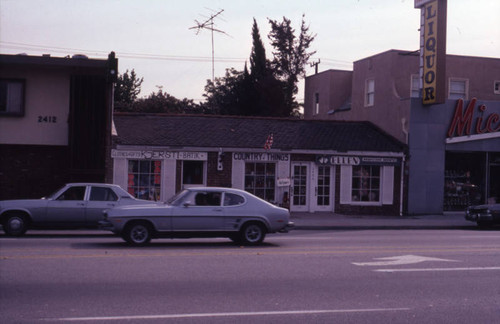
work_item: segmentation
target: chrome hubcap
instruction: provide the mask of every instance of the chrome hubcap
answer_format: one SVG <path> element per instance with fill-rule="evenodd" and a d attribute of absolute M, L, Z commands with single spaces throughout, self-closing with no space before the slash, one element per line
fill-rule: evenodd
<path fill-rule="evenodd" d="M 246 236 L 249 242 L 255 242 L 259 240 L 261 236 L 261 229 L 256 225 L 250 225 L 246 230 Z"/>
<path fill-rule="evenodd" d="M 17 218 L 11 218 L 9 221 L 9 227 L 14 230 L 17 230 L 21 228 L 23 224 L 22 220 L 16 217 Z"/>
<path fill-rule="evenodd" d="M 145 242 L 148 236 L 148 231 L 144 226 L 140 225 L 141 226 L 136 226 L 132 229 L 131 233 L 131 237 L 133 241 L 137 243 L 141 243 Z"/>

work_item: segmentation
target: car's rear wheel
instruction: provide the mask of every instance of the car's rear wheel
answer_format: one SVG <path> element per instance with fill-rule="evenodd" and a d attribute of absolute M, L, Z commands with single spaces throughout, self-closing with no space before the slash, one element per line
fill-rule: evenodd
<path fill-rule="evenodd" d="M 240 233 L 240 242 L 245 245 L 256 245 L 260 244 L 264 240 L 266 233 L 265 227 L 261 224 L 257 223 L 248 223 L 243 226 Z"/>
<path fill-rule="evenodd" d="M 27 225 L 28 220 L 27 219 L 24 215 L 18 213 L 14 213 L 9 215 L 8 215 L 3 223 L 3 228 L 6 235 L 11 236 L 22 236 L 27 230 Z"/>
<path fill-rule="evenodd" d="M 127 226 L 125 231 L 123 237 L 128 244 L 139 245 L 145 245 L 149 243 L 151 239 L 153 230 L 151 225 L 147 223 L 143 222 L 134 222 Z"/>
<path fill-rule="evenodd" d="M 490 229 L 493 225 L 493 223 L 492 222 L 484 221 L 477 221 L 477 224 L 480 229 Z"/>

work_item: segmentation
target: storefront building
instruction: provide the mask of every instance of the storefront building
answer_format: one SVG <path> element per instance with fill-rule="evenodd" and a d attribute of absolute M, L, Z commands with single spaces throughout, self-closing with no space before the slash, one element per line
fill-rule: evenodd
<path fill-rule="evenodd" d="M 181 116 L 116 114 L 114 118 L 117 134 L 112 152 L 113 164 L 113 182 L 120 185 L 136 197 L 164 201 L 184 188 L 191 186 L 221 186 L 243 189 L 275 204 L 287 207 L 292 211 L 376 214 L 400 214 L 402 210 L 402 172 L 405 159 L 405 146 L 369 123 L 357 122 L 311 121 L 286 119 L 209 116 Z"/>
<path fill-rule="evenodd" d="M 444 88 L 445 104 L 422 105 L 421 78 L 419 74 L 419 52 L 390 50 L 354 62 L 352 71 L 329 70 L 307 77 L 305 81 L 305 118 L 309 120 L 324 120 L 369 121 L 409 146 L 409 153 L 407 161 L 408 191 L 404 212 L 408 214 L 441 214 L 446 211 L 463 211 L 470 205 L 499 201 L 499 191 L 500 117 L 498 107 L 500 96 L 500 58 L 494 58 L 447 55 Z"/>
<path fill-rule="evenodd" d="M 413 213 L 439 213 L 445 211 L 462 211 L 468 206 L 478 204 L 499 202 L 500 188 L 500 101 L 484 101 L 473 98 L 468 101 L 462 99 L 454 100 L 448 100 L 443 105 L 423 106 L 419 100 L 412 100 L 411 129 L 409 151 L 410 155 L 409 168 L 409 211 Z"/>

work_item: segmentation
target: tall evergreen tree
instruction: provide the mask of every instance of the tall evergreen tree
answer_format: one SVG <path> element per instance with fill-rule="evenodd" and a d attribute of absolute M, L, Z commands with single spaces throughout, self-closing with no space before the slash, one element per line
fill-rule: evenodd
<path fill-rule="evenodd" d="M 268 63 L 264 46 L 260 36 L 260 34 L 255 17 L 252 29 L 252 36 L 253 44 L 251 53 L 250 58 L 250 65 L 251 75 L 254 80 L 258 80 L 262 78 L 268 74 Z"/>
<path fill-rule="evenodd" d="M 315 52 L 308 52 L 311 43 L 317 35 L 309 34 L 309 27 L 305 23 L 303 14 L 302 19 L 300 33 L 298 37 L 295 36 L 295 31 L 291 25 L 291 21 L 284 16 L 282 22 L 269 19 L 271 30 L 268 36 L 274 49 L 273 54 L 274 57 L 271 63 L 271 67 L 276 76 L 284 83 L 285 98 L 287 109 L 291 114 L 293 109 L 297 107 L 295 96 L 298 91 L 297 84 L 299 76 L 305 76 L 305 66 L 308 62 L 310 58 Z"/>

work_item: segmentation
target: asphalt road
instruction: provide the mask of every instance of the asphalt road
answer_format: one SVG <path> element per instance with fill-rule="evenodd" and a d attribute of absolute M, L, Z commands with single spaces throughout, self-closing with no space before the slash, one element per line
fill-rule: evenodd
<path fill-rule="evenodd" d="M 269 235 L 261 247 L 239 247 L 224 239 L 156 240 L 148 247 L 140 248 L 129 247 L 118 238 L 98 232 L 30 232 L 23 238 L 0 237 L 0 311 L 2 323 L 285 323 L 495 323 L 500 319 L 500 231 L 458 230 L 338 230 L 334 231 L 293 231 L 287 234 Z"/>

